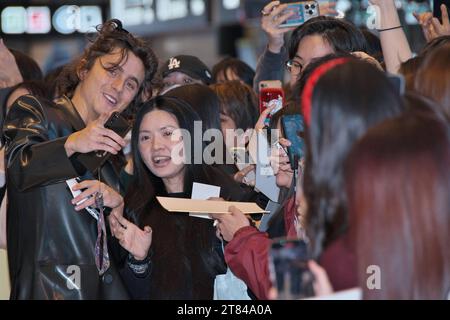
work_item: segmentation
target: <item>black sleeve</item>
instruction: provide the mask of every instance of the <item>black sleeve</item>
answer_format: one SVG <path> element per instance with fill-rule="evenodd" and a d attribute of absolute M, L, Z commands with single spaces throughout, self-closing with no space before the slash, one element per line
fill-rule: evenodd
<path fill-rule="evenodd" d="M 145 273 L 140 274 L 135 273 L 128 263 L 130 258 L 127 258 L 124 264 L 120 270 L 120 273 L 130 295 L 133 300 L 150 300 L 150 285 L 152 269 L 151 260 L 150 261 L 151 253 L 143 263 L 147 264 L 147 269 Z"/>
<path fill-rule="evenodd" d="M 67 137 L 64 137 L 51 140 L 49 137 L 49 132 L 45 106 L 35 97 L 28 95 L 20 98 L 14 103 L 5 121 L 4 128 L 4 134 L 6 141 L 6 155 L 8 175 L 10 179 L 19 191 L 24 191 L 33 187 L 41 186 L 63 181 L 78 175 L 73 166 L 71 161 L 67 156 L 66 151 L 64 147 Z"/>

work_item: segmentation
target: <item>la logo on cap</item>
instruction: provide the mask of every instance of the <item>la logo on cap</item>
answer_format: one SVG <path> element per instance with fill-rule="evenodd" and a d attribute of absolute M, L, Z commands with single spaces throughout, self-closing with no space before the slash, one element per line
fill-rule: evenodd
<path fill-rule="evenodd" d="M 180 66 L 180 61 L 175 58 L 170 58 L 170 60 L 168 66 L 169 70 L 171 70 L 175 68 L 179 68 Z"/>

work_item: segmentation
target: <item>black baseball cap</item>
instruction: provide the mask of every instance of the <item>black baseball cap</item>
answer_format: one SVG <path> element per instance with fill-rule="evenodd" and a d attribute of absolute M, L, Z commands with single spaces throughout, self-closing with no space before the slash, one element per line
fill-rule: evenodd
<path fill-rule="evenodd" d="M 186 55 L 179 55 L 169 58 L 164 64 L 162 68 L 161 73 L 163 78 L 173 72 L 180 72 L 185 74 L 193 78 L 201 81 L 208 85 L 212 83 L 212 75 L 209 69 L 201 60 L 194 56 Z"/>

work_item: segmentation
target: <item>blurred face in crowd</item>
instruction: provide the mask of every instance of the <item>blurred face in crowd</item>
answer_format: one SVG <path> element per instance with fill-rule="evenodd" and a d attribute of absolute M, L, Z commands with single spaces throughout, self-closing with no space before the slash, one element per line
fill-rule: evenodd
<path fill-rule="evenodd" d="M 184 73 L 176 71 L 177 72 L 172 72 L 165 77 L 163 79 L 163 90 L 166 90 L 174 86 L 178 85 L 199 84 L 203 84 L 202 80 L 195 79 Z"/>
<path fill-rule="evenodd" d="M 177 159 L 172 158 L 177 155 L 183 156 L 183 145 L 182 136 L 180 135 L 178 122 L 174 115 L 162 110 L 153 110 L 145 115 L 142 121 L 139 131 L 139 151 L 144 162 L 150 171 L 156 176 L 162 179 L 165 183 L 170 180 L 177 181 L 183 187 L 184 169 L 186 165 Z"/>
<path fill-rule="evenodd" d="M 293 88 L 300 74 L 311 61 L 317 58 L 323 57 L 334 52 L 333 48 L 324 40 L 322 36 L 318 35 L 310 35 L 303 38 L 300 42 L 295 56 L 293 59 L 293 66 L 290 72 L 290 84 Z"/>
<path fill-rule="evenodd" d="M 79 74 L 80 82 L 74 94 L 73 100 L 85 106 L 89 114 L 95 119 L 102 114 L 114 111 L 122 111 L 132 102 L 139 90 L 144 79 L 145 71 L 142 61 L 135 55 L 129 51 L 127 57 L 121 61 L 121 51 L 117 49 L 111 53 L 97 58 L 90 70 L 82 69 Z"/>
<path fill-rule="evenodd" d="M 227 147 L 234 147 L 237 143 L 236 139 L 232 138 L 235 134 L 231 135 L 231 131 L 237 130 L 236 129 L 236 124 L 234 120 L 229 116 L 224 113 L 220 113 L 220 117 L 221 127 L 222 133 L 225 140 L 225 143 Z M 227 130 L 229 130 L 228 133 L 228 137 L 227 134 Z"/>

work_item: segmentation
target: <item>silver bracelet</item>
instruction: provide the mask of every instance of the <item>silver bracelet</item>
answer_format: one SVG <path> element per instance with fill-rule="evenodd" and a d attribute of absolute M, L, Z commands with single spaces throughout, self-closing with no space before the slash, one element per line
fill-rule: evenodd
<path fill-rule="evenodd" d="M 151 262 L 149 258 L 148 257 L 141 261 L 138 261 L 133 258 L 130 253 L 129 257 L 128 255 L 127 264 L 128 266 L 135 274 L 140 275 L 145 274 L 147 271 Z"/>

